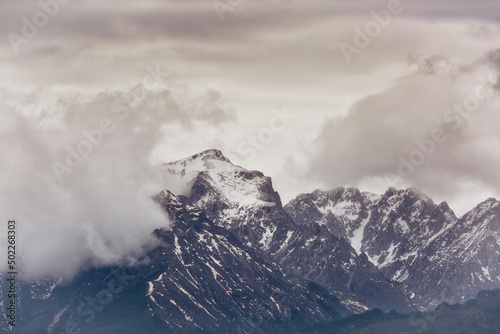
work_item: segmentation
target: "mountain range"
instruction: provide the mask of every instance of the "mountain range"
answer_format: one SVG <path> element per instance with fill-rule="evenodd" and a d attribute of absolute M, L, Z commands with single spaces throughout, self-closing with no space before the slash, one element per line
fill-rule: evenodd
<path fill-rule="evenodd" d="M 462 303 L 476 297 L 480 291 L 498 289 L 500 285 L 500 202 L 489 198 L 458 219 L 446 203 L 435 204 L 430 198 L 413 188 L 404 190 L 389 189 L 383 194 L 374 194 L 351 188 L 344 188 L 301 194 L 284 206 L 269 177 L 233 164 L 219 150 L 208 150 L 182 160 L 165 164 L 163 171 L 189 185 L 189 194 L 174 194 L 167 188 L 152 198 L 170 218 L 173 226 L 152 231 L 160 245 L 149 251 L 135 267 L 117 266 L 85 270 L 72 279 L 25 281 L 20 283 L 19 326 L 14 329 L 21 333 L 289 333 L 376 310 L 384 315 L 431 311 L 444 303 Z M 12 331 L 11 327 L 2 322 L 2 332 Z M 2 284 L 1 294 L 5 295 L 6 284 Z"/>

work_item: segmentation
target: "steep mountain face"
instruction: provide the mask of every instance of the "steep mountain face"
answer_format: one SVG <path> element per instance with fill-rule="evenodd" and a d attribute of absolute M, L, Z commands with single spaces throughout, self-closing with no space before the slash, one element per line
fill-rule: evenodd
<path fill-rule="evenodd" d="M 474 297 L 478 290 L 485 289 L 494 289 L 500 287 L 500 202 L 490 198 L 477 206 L 442 233 L 436 236 L 423 251 L 423 255 L 417 258 L 412 265 L 413 278 L 409 282 L 408 287 L 416 296 L 415 300 L 420 304 L 434 306 L 443 301 L 457 303 Z"/>
<path fill-rule="evenodd" d="M 151 301 L 149 305 L 155 314 L 163 314 L 162 319 L 171 318 L 171 311 L 164 311 L 164 305 L 173 301 L 180 310 L 170 325 L 181 326 L 182 330 L 190 327 L 190 332 L 196 332 L 196 327 L 213 332 L 233 332 L 237 330 L 258 330 L 266 332 L 283 332 L 329 318 L 338 318 L 348 312 L 334 296 L 323 289 L 307 282 L 300 284 L 287 279 L 279 266 L 262 258 L 252 249 L 242 244 L 232 233 L 209 220 L 201 210 L 188 204 L 188 198 L 178 198 L 167 192 L 163 192 L 156 199 L 175 220 L 175 224 L 171 231 L 159 231 L 158 236 L 165 242 L 167 250 L 166 254 L 171 263 L 168 269 L 154 280 L 148 282 L 149 288 L 147 295 Z"/>
<path fill-rule="evenodd" d="M 380 268 L 384 268 L 392 264 L 394 258 L 401 258 L 428 243 L 434 236 L 438 235 L 456 221 L 456 217 L 446 203 L 435 205 L 432 200 L 414 189 L 402 190 L 389 189 L 384 195 L 379 195 L 364 193 L 352 188 L 338 188 L 331 191 L 316 191 L 311 194 L 301 194 L 285 206 L 285 210 L 301 225 L 312 220 L 325 225 L 332 234 L 345 237 L 354 248 L 360 253 L 366 253 L 370 260 Z"/>
<path fill-rule="evenodd" d="M 456 302 L 472 298 L 480 289 L 491 289 L 500 287 L 499 243 L 498 234 L 499 216 L 497 200 L 489 200 L 483 203 L 459 220 L 445 202 L 437 205 L 428 197 L 414 189 L 402 190 L 389 189 L 383 196 L 364 194 L 354 189 L 339 188 L 329 192 L 317 191 L 311 194 L 302 194 L 285 206 L 285 210 L 300 224 L 308 223 L 308 215 L 331 231 L 344 235 L 359 253 L 365 253 L 373 264 L 377 266 L 388 279 L 399 283 L 415 305 L 423 309 L 432 308 L 442 302 Z"/>
<path fill-rule="evenodd" d="M 388 268 L 386 272 L 396 271 L 392 267 L 396 258 L 404 258 L 424 247 L 434 238 L 455 222 L 456 218 L 445 202 L 438 206 L 428 197 L 413 189 L 403 190 L 395 190 L 391 188 L 379 199 L 373 209 L 363 235 L 361 251 L 365 252 L 376 265 L 382 268 Z M 392 279 L 397 279 L 397 276 L 391 276 Z"/>
<path fill-rule="evenodd" d="M 356 252 L 344 238 L 339 238 L 331 234 L 324 225 L 312 222 L 298 227 L 276 255 L 277 261 L 293 275 L 314 281 L 337 295 L 342 301 L 345 306 L 357 313 L 376 307 L 387 311 L 395 309 L 405 312 L 411 312 L 410 303 L 399 286 L 389 280 L 371 263 L 364 254 L 358 256 Z"/>
<path fill-rule="evenodd" d="M 325 191 L 317 190 L 310 194 L 302 194 L 288 203 L 284 208 L 287 213 L 292 217 L 297 224 L 306 224 L 313 221 L 325 226 L 331 234 L 346 238 L 359 254 L 364 229 L 370 218 L 374 204 L 379 200 L 381 196 L 365 192 L 361 192 L 357 189 L 353 188 L 338 188 L 330 191 Z"/>
<path fill-rule="evenodd" d="M 63 304 L 58 304 L 51 298 L 54 289 L 62 284 L 62 279 L 21 280 L 17 275 L 15 298 L 9 297 L 10 284 L 6 280 L 11 276 L 0 272 L 0 305 L 1 309 L 6 310 L 11 299 L 14 299 L 16 303 L 15 322 L 15 326 L 9 326 L 8 321 L 14 320 L 7 317 L 7 312 L 3 311 L 0 323 L 0 333 L 39 333 L 35 329 L 39 329 L 39 324 L 48 321 L 49 318 L 55 314 L 55 310 Z M 49 308 L 40 306 L 51 304 Z M 45 328 L 49 326 L 50 322 L 47 322 Z"/>
<path fill-rule="evenodd" d="M 327 230 L 319 231 L 315 225 L 298 226 L 283 208 L 278 194 L 274 190 L 270 179 L 257 171 L 250 171 L 234 165 L 217 150 L 209 150 L 188 158 L 165 165 L 168 171 L 182 177 L 184 181 L 192 183 L 192 189 L 187 201 L 192 205 L 198 207 L 219 226 L 226 228 L 235 234 L 242 243 L 260 250 L 269 260 L 278 262 L 287 273 L 299 278 L 310 280 L 325 287 L 339 297 L 348 308 L 355 312 L 377 307 L 386 310 L 397 309 L 403 311 L 410 311 L 410 301 L 406 298 L 400 287 L 384 277 L 378 269 L 366 261 L 365 257 L 360 257 L 356 252 L 344 239 L 340 239 Z M 364 197 L 358 193 L 364 201 L 363 205 L 369 206 L 374 199 L 368 194 Z M 364 218 L 360 216 L 359 221 L 351 230 L 358 228 Z M 345 206 L 344 213 L 352 209 Z"/>
<path fill-rule="evenodd" d="M 161 229 L 154 233 L 163 244 L 148 254 L 138 266 L 95 269 L 83 273 L 69 283 L 56 286 L 48 298 L 41 300 L 30 300 L 29 316 L 23 322 L 24 333 L 61 333 L 80 330 L 85 333 L 265 333 L 285 333 L 318 322 L 337 319 L 349 313 L 336 297 L 320 286 L 311 282 L 291 280 L 284 275 L 279 266 L 262 258 L 252 249 L 242 244 L 232 233 L 209 220 L 202 211 L 188 204 L 186 198 L 178 197 L 166 190 L 154 198 L 174 220 L 171 230 Z"/>
<path fill-rule="evenodd" d="M 165 165 L 165 170 L 189 184 L 190 193 L 182 195 L 165 190 L 153 198 L 172 220 L 171 228 L 152 231 L 160 242 L 133 266 L 119 266 L 86 270 L 72 280 L 44 280 L 19 283 L 18 333 L 214 333 L 292 333 L 312 324 L 324 323 L 373 308 L 382 309 L 344 322 L 337 322 L 342 329 L 357 328 L 360 322 L 387 330 L 386 324 L 410 318 L 399 313 L 383 313 L 392 310 L 410 313 L 412 304 L 427 310 L 443 302 L 455 302 L 473 298 L 479 290 L 500 288 L 500 202 L 489 198 L 458 220 L 446 203 L 437 204 L 415 189 L 401 190 L 389 189 L 383 196 L 346 188 L 302 194 L 284 207 L 269 178 L 257 171 L 250 171 L 234 165 L 217 150 L 209 150 L 188 158 Z M 0 303 L 5 308 L 6 277 L 0 277 Z M 473 309 L 462 314 L 477 316 L 481 311 Z M 12 330 L 2 322 L 0 332 Z"/>
<path fill-rule="evenodd" d="M 258 171 L 250 171 L 233 164 L 217 150 L 208 150 L 183 160 L 167 164 L 166 165 L 168 171 L 179 176 L 183 182 L 192 184 L 189 202 L 203 210 L 209 219 L 213 220 L 218 225 L 228 229 L 236 235 L 240 241 L 248 246 L 263 250 L 268 253 L 273 253 L 277 251 L 289 232 L 295 230 L 295 222 L 283 211 L 281 200 L 278 193 L 273 189 L 271 179 Z"/>

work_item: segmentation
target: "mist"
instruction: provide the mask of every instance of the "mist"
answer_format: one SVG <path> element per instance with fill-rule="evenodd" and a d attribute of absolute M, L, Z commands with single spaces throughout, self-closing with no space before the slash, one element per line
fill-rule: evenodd
<path fill-rule="evenodd" d="M 0 138 L 0 204 L 3 220 L 17 219 L 19 227 L 20 265 L 26 276 L 72 276 L 83 268 L 113 264 L 132 264 L 157 242 L 150 237 L 153 230 L 171 224 L 151 197 L 166 187 L 175 193 L 187 193 L 190 187 L 166 176 L 161 164 L 213 148 L 220 149 L 235 164 L 260 171 L 273 178 L 273 184 L 285 203 L 302 192 L 346 186 L 382 193 L 390 186 L 398 188 L 417 187 L 436 201 L 447 201 L 459 215 L 488 197 L 500 197 L 498 113 L 498 94 L 482 102 L 469 117 L 449 122 L 444 118 L 448 109 L 464 102 L 485 75 L 491 87 L 498 92 L 500 27 L 495 12 L 500 4 L 491 0 L 452 2 L 448 0 L 404 3 L 403 9 L 348 63 L 339 45 L 344 42 L 353 44 L 356 28 L 363 28 L 374 19 L 372 13 L 387 9 L 387 0 L 359 3 L 281 0 L 234 2 L 222 20 L 211 2 L 196 0 L 190 2 L 145 0 L 141 2 L 123 1 L 94 2 L 74 1 L 64 6 L 31 38 L 14 48 L 9 38 L 0 39 Z M 0 25 L 3 36 L 22 35 L 25 17 L 30 20 L 43 8 L 37 2 L 6 2 Z M 240 154 L 238 147 L 268 128 L 275 110 L 286 110 L 297 116 L 251 159 Z M 426 142 L 438 128 L 443 130 L 447 138 L 422 156 L 415 141 Z M 411 173 L 399 174 L 400 158 L 419 162 Z M 6 231 L 0 229 L 0 243 L 4 243 Z"/>
<path fill-rule="evenodd" d="M 194 96 L 192 100 L 178 100 L 176 91 L 163 86 L 148 88 L 141 83 L 127 89 L 83 94 L 53 89 L 39 89 L 27 92 L 1 89 L 0 126 L 0 153 L 3 158 L 0 169 L 0 204 L 3 215 L 17 221 L 18 267 L 24 277 L 72 277 L 81 270 L 94 266 L 119 265 L 133 265 L 152 247 L 159 243 L 151 235 L 156 228 L 169 228 L 171 223 L 160 207 L 150 198 L 166 188 L 178 194 L 189 192 L 187 186 L 171 178 L 159 163 L 152 164 L 152 156 L 164 137 L 167 124 L 189 132 L 196 122 L 203 124 L 230 121 L 234 118 L 232 111 L 219 105 L 223 97 L 212 89 Z M 0 235 L 5 242 L 6 229 Z M 1 261 L 3 271 L 7 261 Z M 164 163 L 170 159 L 164 156 Z"/>
<path fill-rule="evenodd" d="M 497 116 L 498 101 L 496 64 L 484 57 L 470 64 L 459 63 L 439 54 L 426 57 L 409 54 L 409 64 L 414 71 L 393 81 L 390 87 L 356 101 L 345 116 L 330 118 L 324 122 L 323 127 L 315 142 L 319 152 L 314 154 L 306 173 L 314 178 L 324 180 L 333 185 L 337 184 L 359 187 L 366 190 L 382 193 L 389 187 L 403 188 L 414 186 L 438 201 L 449 201 L 459 215 L 471 209 L 471 202 L 478 203 L 489 197 L 499 196 L 500 180 L 494 167 L 500 164 L 499 156 L 492 147 L 498 144 Z"/>

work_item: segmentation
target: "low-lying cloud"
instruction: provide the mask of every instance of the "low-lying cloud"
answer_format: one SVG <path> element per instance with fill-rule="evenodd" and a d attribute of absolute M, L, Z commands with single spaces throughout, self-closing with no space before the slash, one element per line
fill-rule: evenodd
<path fill-rule="evenodd" d="M 162 86 L 150 89 L 141 84 L 124 91 L 107 91 L 84 95 L 69 91 L 64 92 L 48 89 L 25 92 L 2 89 L 0 93 L 3 102 L 0 107 L 0 153 L 3 158 L 0 167 L 0 204 L 3 217 L 18 221 L 19 270 L 29 277 L 65 276 L 70 277 L 85 267 L 134 263 L 150 247 L 158 243 L 151 235 L 155 228 L 168 227 L 170 223 L 160 207 L 151 200 L 151 196 L 166 188 L 178 193 L 186 192 L 185 185 L 168 178 L 161 166 L 151 165 L 151 155 L 163 137 L 167 123 L 189 131 L 194 122 L 211 125 L 234 121 L 234 112 L 224 105 L 224 97 L 213 89 L 197 95 L 169 89 Z M 192 96 L 191 100 L 180 99 L 179 95 Z M 0 233 L 5 238 L 6 230 Z"/>

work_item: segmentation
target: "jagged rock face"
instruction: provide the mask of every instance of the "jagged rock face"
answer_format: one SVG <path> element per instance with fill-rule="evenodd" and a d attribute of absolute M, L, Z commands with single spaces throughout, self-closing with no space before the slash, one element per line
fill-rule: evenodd
<path fill-rule="evenodd" d="M 473 298 L 480 289 L 494 289 L 500 287 L 500 202 L 490 199 L 480 204 L 461 218 L 447 230 L 435 238 L 423 251 L 424 255 L 415 261 L 415 276 L 410 286 L 419 300 L 421 304 L 433 306 L 443 301 L 454 303 Z M 418 269 L 424 272 L 419 274 Z M 435 284 L 424 283 L 429 281 Z"/>
<path fill-rule="evenodd" d="M 343 237 L 350 241 L 351 245 L 359 252 L 363 235 L 363 231 L 370 217 L 371 209 L 381 196 L 365 192 L 361 192 L 357 189 L 353 188 L 338 188 L 330 191 L 325 191 L 317 190 L 310 194 L 302 194 L 288 203 L 284 208 L 287 213 L 299 224 L 305 224 L 312 221 L 317 221 L 320 225 L 325 225 L 330 233 L 339 237 Z"/>
<path fill-rule="evenodd" d="M 399 287 L 388 279 L 369 261 L 365 255 L 358 256 L 356 252 L 344 238 L 339 238 L 331 234 L 324 225 L 312 222 L 300 226 L 294 231 L 283 245 L 276 257 L 280 264 L 293 275 L 314 281 L 336 294 L 342 301 L 344 305 L 356 313 L 377 307 L 387 311 L 396 309 L 406 312 L 411 310 L 409 301 Z"/>
<path fill-rule="evenodd" d="M 350 188 L 338 188 L 331 191 L 323 191 L 317 190 L 310 194 L 301 194 L 285 206 L 285 210 L 293 218 L 296 223 L 301 224 L 307 223 L 311 221 L 318 221 L 321 225 L 325 225 L 331 234 L 348 239 L 353 239 L 358 235 L 363 224 L 368 217 L 369 209 L 377 198 L 368 193 L 362 193 L 358 189 Z"/>
<path fill-rule="evenodd" d="M 189 158 L 165 165 L 169 172 L 182 176 L 185 182 L 192 183 L 191 193 L 189 197 L 189 203 L 202 209 L 209 219 L 213 220 L 218 225 L 228 229 L 236 235 L 241 242 L 249 246 L 272 253 L 276 252 L 280 245 L 286 238 L 287 232 L 295 229 L 295 223 L 283 210 L 279 194 L 273 189 L 271 179 L 258 171 L 250 171 L 238 166 L 234 165 L 217 150 L 209 150 Z"/>
<path fill-rule="evenodd" d="M 382 268 L 390 266 L 395 259 L 417 251 L 427 244 L 434 237 L 453 224 L 456 218 L 452 211 L 444 203 L 439 207 L 428 197 L 412 189 L 396 191 L 390 188 L 380 199 L 373 208 L 370 219 L 365 228 L 362 244 L 361 251 L 366 253 L 375 264 Z"/>
<path fill-rule="evenodd" d="M 161 196 L 157 199 L 175 219 L 175 224 L 170 231 L 159 231 L 158 234 L 165 243 L 172 262 L 165 273 L 149 283 L 150 287 L 149 296 L 151 300 L 150 306 L 155 307 L 160 313 L 163 305 L 173 298 L 177 305 L 184 305 L 182 309 L 189 310 L 198 309 L 198 314 L 189 313 L 189 318 L 196 319 L 197 326 L 205 327 L 213 323 L 212 331 L 233 331 L 238 328 L 251 328 L 257 324 L 261 327 L 256 329 L 265 332 L 280 332 L 332 317 L 337 318 L 348 312 L 334 296 L 325 290 L 310 284 L 300 285 L 287 279 L 279 266 L 260 257 L 253 249 L 242 244 L 232 233 L 208 220 L 202 211 L 188 204 L 182 204 L 171 194 Z M 174 323 L 185 322 L 186 314 L 179 314 L 179 319 Z M 186 319 L 185 329 L 194 320 Z M 325 304 L 320 307 L 318 300 Z M 171 272 L 179 273 L 172 277 Z M 228 321 L 227 327 L 222 326 Z M 218 321 L 213 321 L 214 316 Z"/>
<path fill-rule="evenodd" d="M 315 323 L 328 321 L 371 308 L 408 312 L 412 303 L 426 310 L 442 302 L 462 301 L 473 297 L 480 289 L 492 289 L 500 287 L 500 202 L 492 199 L 485 201 L 458 220 L 445 202 L 438 205 L 415 189 L 401 190 L 390 189 L 383 195 L 364 193 L 351 187 L 300 195 L 284 207 L 269 178 L 257 171 L 249 171 L 234 165 L 218 151 L 210 150 L 165 166 L 168 171 L 190 185 L 190 194 L 177 196 L 165 189 L 153 199 L 171 216 L 172 227 L 153 232 L 161 242 L 133 267 L 94 268 L 83 272 L 70 282 L 58 280 L 20 282 L 22 327 L 17 328 L 20 333 L 59 333 L 79 330 L 89 333 L 287 333 Z M 5 284 L 0 293 L 5 294 Z"/>
<path fill-rule="evenodd" d="M 285 210 L 300 224 L 306 223 L 309 213 L 313 220 L 323 224 L 330 230 L 345 236 L 358 252 L 366 253 L 371 262 L 379 268 L 387 278 L 399 283 L 415 305 L 423 309 L 429 309 L 443 302 L 458 302 L 474 297 L 479 290 L 498 288 L 500 284 L 499 243 L 498 232 L 500 215 L 497 201 L 489 200 L 481 204 L 459 220 L 445 202 L 437 205 L 428 197 L 414 189 L 402 190 L 389 189 L 384 195 L 378 197 L 360 193 L 355 190 L 341 188 L 328 192 L 315 192 L 311 194 L 302 194 L 285 206 Z M 342 200 L 318 201 L 319 193 L 324 198 L 338 198 Z M 346 214 L 338 210 L 345 207 L 353 208 Z M 363 217 L 361 224 L 359 217 Z"/>
<path fill-rule="evenodd" d="M 86 333 L 251 333 L 285 333 L 312 324 L 342 317 L 350 313 L 335 296 L 319 285 L 303 280 L 289 280 L 279 266 L 260 257 L 255 250 L 242 244 L 231 232 L 211 222 L 200 209 L 189 205 L 186 199 L 165 191 L 154 198 L 173 219 L 172 229 L 155 230 L 155 236 L 161 241 L 161 245 L 152 251 L 135 267 L 116 267 L 88 270 L 68 284 L 60 284 L 52 290 L 48 298 L 37 300 L 22 328 L 29 328 L 30 333 L 48 332 L 57 333 L 64 332 L 68 323 Z M 99 296 L 104 290 L 112 292 L 104 303 Z M 44 311 L 38 314 L 36 309 Z"/>
<path fill-rule="evenodd" d="M 323 286 L 338 296 L 351 311 L 358 312 L 374 307 L 379 307 L 386 310 L 397 309 L 407 311 L 410 304 L 399 287 L 385 278 L 375 266 L 363 266 L 356 252 L 347 242 L 332 235 L 332 231 L 325 230 L 319 235 L 312 224 L 306 228 L 297 225 L 282 206 L 279 196 L 273 188 L 270 179 L 258 171 L 249 171 L 233 165 L 218 151 L 211 150 L 167 165 L 168 171 L 193 178 L 191 193 L 187 200 L 190 204 L 199 208 L 219 226 L 226 228 L 235 234 L 240 241 L 246 245 L 258 249 L 271 260 L 278 262 L 286 272 L 299 278 L 310 280 Z M 357 220 L 348 228 L 344 230 L 344 234 L 353 235 L 367 217 L 365 213 L 376 197 L 353 189 L 347 193 L 340 191 L 329 193 L 315 192 L 315 200 L 320 205 L 333 205 L 329 203 L 344 203 L 338 210 L 338 217 L 343 222 L 355 216 Z M 327 216 L 325 225 L 333 227 L 344 225 L 337 223 L 330 223 Z M 310 213 L 304 210 L 303 215 L 304 220 Z M 344 200 L 350 201 L 350 205 L 345 205 Z M 196 171 L 190 166 L 199 166 Z"/>

